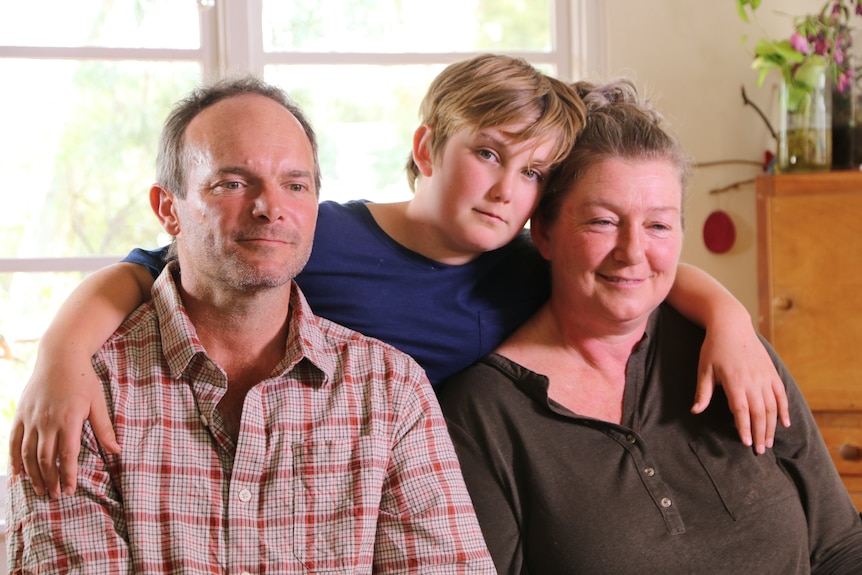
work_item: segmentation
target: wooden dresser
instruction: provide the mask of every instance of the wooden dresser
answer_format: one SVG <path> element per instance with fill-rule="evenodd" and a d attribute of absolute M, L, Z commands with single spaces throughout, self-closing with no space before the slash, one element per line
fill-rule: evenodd
<path fill-rule="evenodd" d="M 862 172 L 848 171 L 811 174 L 759 176 L 756 183 L 758 257 L 759 329 L 777 350 L 805 394 L 838 469 L 858 509 L 862 509 Z"/>

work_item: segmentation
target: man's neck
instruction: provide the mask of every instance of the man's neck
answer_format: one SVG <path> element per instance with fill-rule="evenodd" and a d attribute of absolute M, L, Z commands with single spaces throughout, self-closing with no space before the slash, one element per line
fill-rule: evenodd
<path fill-rule="evenodd" d="M 289 307 L 291 283 L 277 288 L 255 290 L 251 293 L 246 292 L 229 294 L 211 292 L 203 290 L 186 290 L 184 285 L 178 285 L 184 306 L 200 341 L 209 356 L 225 371 L 228 382 L 227 390 L 217 406 L 227 433 L 237 442 L 239 434 L 245 397 L 250 389 L 271 376 L 284 357 L 288 330 Z"/>
<path fill-rule="evenodd" d="M 266 378 L 283 358 L 287 336 L 287 324 L 291 287 L 290 283 L 279 287 L 232 293 L 187 289 L 182 282 L 179 286 L 182 301 L 199 338 L 208 355 L 225 370 L 231 383 L 246 384 Z"/>

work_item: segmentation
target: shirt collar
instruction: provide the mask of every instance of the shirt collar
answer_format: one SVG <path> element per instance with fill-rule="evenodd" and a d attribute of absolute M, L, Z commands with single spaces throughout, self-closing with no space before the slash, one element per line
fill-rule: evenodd
<path fill-rule="evenodd" d="M 194 357 L 199 354 L 206 356 L 206 352 L 186 311 L 177 288 L 175 273 L 180 269 L 177 261 L 168 264 L 153 285 L 153 303 L 158 317 L 163 348 L 171 375 L 175 379 L 179 379 L 188 368 Z M 279 366 L 280 374 L 289 372 L 302 361 L 306 360 L 324 375 L 323 386 L 330 385 L 336 369 L 336 349 L 325 333 L 320 318 L 313 313 L 304 295 L 295 282 L 291 281 L 291 294 L 289 306 L 288 335 L 284 359 Z"/>

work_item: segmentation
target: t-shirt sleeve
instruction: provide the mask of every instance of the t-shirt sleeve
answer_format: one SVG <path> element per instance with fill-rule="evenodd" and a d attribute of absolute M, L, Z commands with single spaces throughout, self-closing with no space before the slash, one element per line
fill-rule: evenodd
<path fill-rule="evenodd" d="M 144 266 L 151 273 L 154 278 L 158 276 L 167 264 L 167 255 L 169 246 L 164 246 L 155 250 L 147 250 L 140 248 L 135 248 L 121 261 Z"/>

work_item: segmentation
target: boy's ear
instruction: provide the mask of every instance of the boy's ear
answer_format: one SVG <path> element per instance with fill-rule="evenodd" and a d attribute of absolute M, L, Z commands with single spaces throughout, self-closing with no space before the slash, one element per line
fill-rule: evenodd
<path fill-rule="evenodd" d="M 430 126 L 423 124 L 418 127 L 414 133 L 412 154 L 414 162 L 418 168 L 422 176 L 428 177 L 432 174 L 433 168 L 433 160 L 431 152 L 430 142 L 432 131 Z"/>
<path fill-rule="evenodd" d="M 176 237 L 180 231 L 180 224 L 176 209 L 176 199 L 173 193 L 158 184 L 152 184 L 150 191 L 150 204 L 165 231 L 171 236 Z"/>

